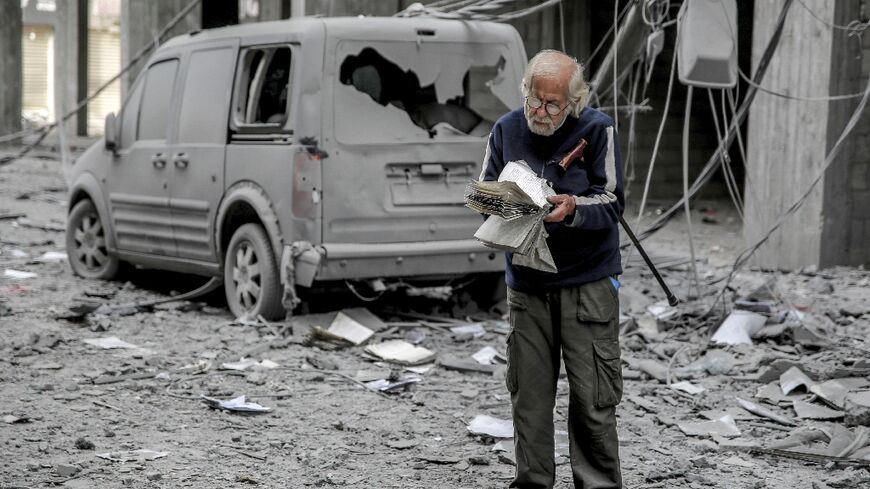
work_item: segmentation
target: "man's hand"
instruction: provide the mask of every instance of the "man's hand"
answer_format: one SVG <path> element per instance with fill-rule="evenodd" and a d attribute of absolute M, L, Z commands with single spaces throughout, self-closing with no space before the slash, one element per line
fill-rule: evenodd
<path fill-rule="evenodd" d="M 549 214 L 544 217 L 545 222 L 563 222 L 567 216 L 573 216 L 575 209 L 575 201 L 573 196 L 564 194 L 560 194 L 553 196 L 547 197 L 548 202 L 555 205 L 554 209 Z"/>

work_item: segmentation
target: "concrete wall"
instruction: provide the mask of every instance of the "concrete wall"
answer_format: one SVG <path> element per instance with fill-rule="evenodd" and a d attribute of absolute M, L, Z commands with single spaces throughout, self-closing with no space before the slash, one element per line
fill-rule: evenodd
<path fill-rule="evenodd" d="M 749 246 L 764 237 L 791 205 L 800 200 L 820 171 L 824 160 L 858 103 L 857 99 L 833 102 L 823 101 L 789 100 L 759 93 L 750 115 L 749 138 L 750 167 L 746 192 L 747 209 L 744 236 Z M 797 212 L 785 221 L 756 255 L 755 263 L 772 268 L 794 269 L 805 266 L 858 265 L 870 263 L 870 252 L 866 243 L 870 233 L 870 185 L 867 180 L 870 163 L 866 150 L 870 141 L 870 121 L 865 115 L 837 158 Z M 803 97 L 862 92 L 870 75 L 870 63 L 866 62 L 870 49 L 866 39 L 862 46 L 860 36 L 849 37 L 845 32 L 831 28 L 828 23 L 845 24 L 861 16 L 858 3 L 829 0 L 803 0 L 807 8 L 795 1 L 789 13 L 782 39 L 763 85 L 773 90 Z M 756 41 L 753 46 L 754 63 L 771 32 L 784 0 L 755 3 Z"/>
<path fill-rule="evenodd" d="M 22 21 L 20 0 L 0 0 L 0 136 L 19 131 L 21 127 L 22 78 L 21 61 L 21 49 Z"/>
<path fill-rule="evenodd" d="M 824 266 L 839 265 L 870 266 L 870 186 L 870 154 L 867 150 L 870 146 L 870 117 L 864 115 L 845 143 L 843 149 L 825 176 L 822 245 L 820 265 Z M 848 32 L 836 29 L 833 33 L 834 54 L 831 65 L 831 94 L 861 93 L 865 89 L 870 78 L 870 36 L 848 36 Z M 858 104 L 859 99 L 843 100 L 829 103 L 828 149 L 832 147 Z M 838 2 L 833 21 L 839 25 L 845 25 L 853 20 L 861 18 L 862 12 L 857 2 Z"/>

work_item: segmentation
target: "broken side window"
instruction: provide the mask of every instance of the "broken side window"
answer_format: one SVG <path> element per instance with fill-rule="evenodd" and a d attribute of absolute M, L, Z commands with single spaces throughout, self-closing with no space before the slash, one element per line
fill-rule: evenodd
<path fill-rule="evenodd" d="M 514 80 L 516 70 L 508 69 L 504 45 L 494 44 L 427 43 L 376 42 L 360 49 L 359 43 L 341 42 L 338 49 L 339 76 L 336 92 L 336 127 L 339 139 L 349 142 L 413 140 L 423 138 L 487 136 L 495 120 L 516 105 L 519 99 L 518 80 Z M 513 91 L 503 89 L 505 83 L 513 85 Z M 377 132 L 366 131 L 366 127 L 376 128 Z"/>
<path fill-rule="evenodd" d="M 287 122 L 290 106 L 290 89 L 292 53 L 290 46 L 268 46 L 244 49 L 240 62 L 239 80 L 236 89 L 234 109 L 234 123 L 237 128 L 254 127 L 281 127 Z"/>

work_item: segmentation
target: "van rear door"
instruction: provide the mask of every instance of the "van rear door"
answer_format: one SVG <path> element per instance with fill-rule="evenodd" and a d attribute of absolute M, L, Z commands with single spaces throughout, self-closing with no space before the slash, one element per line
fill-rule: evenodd
<path fill-rule="evenodd" d="M 429 30 L 409 39 L 392 41 L 341 39 L 326 48 L 332 53 L 327 59 L 324 93 L 333 92 L 334 105 L 323 114 L 325 127 L 332 127 L 335 141 L 325 141 L 330 156 L 323 161 L 323 243 L 391 243 L 469 239 L 480 224 L 480 217 L 462 206 L 466 182 L 478 176 L 489 130 L 498 117 L 521 103 L 519 85 L 524 57 L 521 46 L 507 42 L 457 42 L 455 35 L 443 38 Z"/>

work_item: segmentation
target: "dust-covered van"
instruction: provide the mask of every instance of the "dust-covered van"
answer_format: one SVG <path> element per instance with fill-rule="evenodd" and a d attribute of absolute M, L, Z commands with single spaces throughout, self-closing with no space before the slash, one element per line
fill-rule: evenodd
<path fill-rule="evenodd" d="M 71 171 L 67 247 L 74 272 L 82 277 L 111 278 L 122 261 L 149 267 L 223 277 L 230 310 L 237 315 L 278 317 L 297 303 L 297 288 L 330 281 L 378 279 L 439 279 L 500 272 L 503 259 L 471 238 L 482 218 L 462 206 L 465 183 L 478 175 L 490 127 L 500 115 L 521 104 L 520 81 L 526 59 L 521 40 L 511 25 L 421 18 L 304 18 L 202 31 L 171 39 L 154 54 L 132 86 L 120 114 L 107 116 L 105 138 L 77 160 Z"/>

